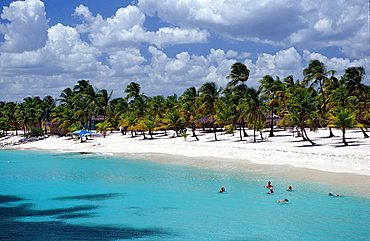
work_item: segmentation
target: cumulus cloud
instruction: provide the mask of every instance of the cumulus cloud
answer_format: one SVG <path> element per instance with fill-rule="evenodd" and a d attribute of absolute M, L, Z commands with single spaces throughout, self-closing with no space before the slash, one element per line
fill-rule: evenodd
<path fill-rule="evenodd" d="M 13 2 L 7 7 L 3 7 L 1 18 L 10 22 L 1 26 L 0 30 L 4 35 L 5 42 L 0 44 L 0 51 L 9 52 L 20 52 L 34 50 L 41 48 L 46 44 L 48 27 L 46 17 L 44 3 L 38 0 L 27 0 L 23 1 L 17 1 Z"/>
<path fill-rule="evenodd" d="M 213 32 L 232 39 L 241 40 L 247 40 L 284 46 L 296 45 L 305 48 L 313 48 L 333 46 L 341 47 L 344 53 L 353 58 L 363 50 L 363 43 L 368 43 L 369 36 L 368 25 L 368 2 L 362 0 L 344 1 L 311 1 L 299 0 L 295 1 L 283 0 L 250 1 L 240 0 L 219 0 L 215 1 L 195 0 L 182 1 L 172 0 L 157 1 L 153 0 L 139 0 L 138 5 L 143 12 L 150 15 L 156 15 L 165 21 L 175 24 L 181 25 L 203 27 L 209 29 Z M 357 51 L 348 49 L 348 41 L 355 43 L 354 47 L 358 47 Z"/>
<path fill-rule="evenodd" d="M 364 66 L 369 73 L 367 40 L 368 32 L 365 25 L 361 24 L 364 20 L 363 10 L 357 7 L 362 5 L 361 0 L 355 0 L 350 2 L 340 1 L 335 5 L 325 0 L 322 8 L 314 1 L 299 0 L 295 1 L 279 0 L 274 1 L 216 0 L 161 1 L 147 0 L 139 0 L 137 6 L 130 5 L 119 9 L 110 17 L 104 17 L 99 14 L 93 15 L 87 6 L 80 5 L 75 8 L 74 15 L 79 17 L 79 24 L 69 26 L 59 23 L 49 27 L 45 15 L 44 4 L 39 0 L 14 1 L 4 9 L 1 18 L 5 20 L 0 27 L 4 39 L 0 41 L 0 92 L 1 100 L 21 100 L 26 96 L 44 96 L 50 94 L 57 98 L 64 88 L 71 87 L 80 79 L 89 79 L 94 86 L 100 89 L 114 90 L 114 97 L 123 96 L 125 87 L 132 81 L 140 83 L 143 91 L 147 96 L 181 94 L 187 88 L 193 86 L 198 88 L 207 81 L 213 81 L 222 86 L 226 86 L 231 65 L 236 62 L 243 62 L 252 71 L 247 84 L 251 87 L 257 87 L 261 78 L 265 75 L 278 76 L 282 79 L 290 74 L 296 79 L 302 79 L 302 71 L 312 59 L 317 59 L 325 63 L 328 69 L 338 70 L 338 77 L 349 66 Z M 252 49 L 257 45 L 242 47 L 233 46 L 235 39 L 287 45 L 281 49 L 265 51 Z M 340 46 L 347 57 L 328 57 L 316 50 L 326 46 Z M 148 32 L 145 28 L 148 15 L 157 15 L 163 21 L 158 28 Z M 221 46 L 217 43 L 218 35 L 210 35 L 209 31 L 223 36 Z M 347 6 L 348 16 L 342 14 L 345 10 L 337 9 Z M 167 47 L 181 43 L 181 48 L 171 48 Z M 331 7 L 333 13 L 325 14 Z M 351 56 L 360 56 L 356 59 L 348 58 Z M 369 77 L 364 81 L 369 85 Z M 202 48 L 202 54 L 196 51 Z M 348 36 L 341 36 L 344 31 Z M 208 41 L 214 42 L 200 45 Z"/>
<path fill-rule="evenodd" d="M 100 14 L 94 17 L 87 7 L 80 5 L 75 10 L 75 15 L 79 16 L 83 19 L 84 23 L 76 27 L 82 33 L 88 33 L 89 38 L 95 46 L 104 47 L 113 47 L 121 46 L 125 47 L 131 44 L 148 43 L 160 47 L 168 45 L 192 43 L 199 43 L 206 42 L 209 36 L 208 32 L 204 30 L 200 30 L 196 28 L 183 27 L 164 27 L 160 28 L 156 31 L 146 31 L 143 25 L 146 19 L 145 15 L 141 11 L 138 7 L 130 5 L 125 8 L 121 8 L 116 11 L 115 15 L 104 20 Z"/>

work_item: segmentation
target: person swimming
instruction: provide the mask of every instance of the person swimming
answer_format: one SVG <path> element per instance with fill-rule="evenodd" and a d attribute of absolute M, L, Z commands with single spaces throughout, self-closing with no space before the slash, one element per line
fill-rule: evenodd
<path fill-rule="evenodd" d="M 288 199 L 284 199 L 284 200 L 275 201 L 279 203 L 284 202 L 289 202 L 289 200 Z"/>
<path fill-rule="evenodd" d="M 222 186 L 219 192 L 220 193 L 221 193 L 225 192 L 225 188 Z"/>
<path fill-rule="evenodd" d="M 332 196 L 340 197 L 339 196 L 341 195 L 336 194 L 332 194 L 331 192 L 327 195 Z"/>
<path fill-rule="evenodd" d="M 292 186 L 288 186 L 287 191 L 293 191 Z"/>
<path fill-rule="evenodd" d="M 274 191 L 272 187 L 271 187 L 268 193 L 269 194 L 275 193 L 274 192 Z"/>
<path fill-rule="evenodd" d="M 271 183 L 272 182 L 268 181 L 267 185 L 263 186 L 266 188 L 272 188 L 275 186 L 271 185 Z"/>

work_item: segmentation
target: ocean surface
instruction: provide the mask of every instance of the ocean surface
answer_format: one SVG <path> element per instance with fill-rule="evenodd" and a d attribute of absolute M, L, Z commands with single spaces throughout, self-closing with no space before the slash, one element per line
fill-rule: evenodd
<path fill-rule="evenodd" d="M 174 164 L 158 163 L 139 158 L 129 159 L 106 154 L 72 153 L 59 153 L 19 150 L 0 150 L 0 240 L 185 240 L 369 240 L 370 228 L 370 199 L 362 197 L 354 192 L 326 184 L 290 181 L 285 179 L 274 179 L 255 171 L 231 171 L 211 170 Z M 270 180 L 274 186 L 275 193 L 267 194 L 268 189 L 263 187 Z M 217 193 L 222 185 L 226 188 L 226 193 Z M 328 192 L 339 193 L 339 197 L 328 196 Z M 290 185 L 294 186 L 292 193 L 285 189 Z M 290 201 L 283 203 L 275 202 L 286 198 Z"/>

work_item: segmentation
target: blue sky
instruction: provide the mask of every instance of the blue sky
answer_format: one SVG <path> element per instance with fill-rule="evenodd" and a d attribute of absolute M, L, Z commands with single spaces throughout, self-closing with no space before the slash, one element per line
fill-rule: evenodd
<path fill-rule="evenodd" d="M 38 96 L 42 98 L 47 95 L 58 97 L 65 88 L 74 86 L 79 79 L 87 79 L 98 89 L 113 90 L 113 97 L 123 97 L 126 85 L 133 81 L 138 82 L 142 87 L 142 92 L 149 96 L 160 95 L 168 96 L 174 94 L 181 95 L 185 89 L 192 86 L 199 87 L 207 81 L 214 81 L 220 86 L 225 87 L 232 63 L 243 62 L 252 71 L 247 84 L 256 88 L 264 75 L 278 76 L 282 79 L 289 75 L 293 75 L 295 79 L 302 79 L 302 71 L 312 59 L 318 59 L 326 64 L 328 70 L 336 70 L 338 78 L 349 66 L 363 66 L 369 74 L 369 2 L 365 0 L 339 1 L 325 0 L 263 0 L 259 1 L 245 0 L 140 0 L 133 1 L 117 0 L 102 1 L 94 0 L 28 0 L 16 1 L 2 0 L 2 7 L 0 17 L 0 101 L 21 101 L 28 96 Z M 368 74 L 363 82 L 370 85 L 370 79 Z"/>

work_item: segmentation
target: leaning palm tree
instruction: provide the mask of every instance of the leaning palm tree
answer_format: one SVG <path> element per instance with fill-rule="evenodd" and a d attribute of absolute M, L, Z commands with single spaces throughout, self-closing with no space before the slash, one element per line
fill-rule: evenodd
<path fill-rule="evenodd" d="M 231 67 L 231 71 L 230 74 L 225 78 L 230 79 L 232 80 L 227 84 L 227 88 L 234 87 L 240 83 L 241 83 L 242 86 L 244 86 L 244 90 L 246 90 L 246 83 L 249 78 L 249 75 L 250 71 L 247 67 L 247 66 L 242 63 L 236 62 L 238 63 L 234 63 Z"/>
<path fill-rule="evenodd" d="M 208 82 L 204 84 L 199 88 L 200 96 L 200 109 L 205 115 L 209 115 L 209 119 L 214 121 L 213 122 L 214 135 L 216 142 L 217 140 L 215 119 L 216 111 L 219 99 L 219 96 L 222 90 L 222 88 L 217 86 L 218 85 L 214 82 Z"/>
<path fill-rule="evenodd" d="M 349 146 L 345 138 L 345 133 L 346 129 L 349 129 L 361 127 L 363 126 L 357 122 L 356 119 L 356 114 L 352 112 L 347 108 L 341 107 L 339 107 L 331 111 L 329 118 L 328 116 L 329 121 L 329 125 L 327 126 L 339 129 L 342 131 L 342 141 L 345 146 Z"/>
<path fill-rule="evenodd" d="M 308 136 L 305 130 L 305 127 L 308 126 L 313 130 L 317 129 L 315 122 L 317 119 L 317 111 L 316 113 L 318 103 L 316 99 L 316 95 L 315 91 L 311 89 L 307 89 L 303 87 L 298 88 L 289 95 L 289 99 L 287 102 L 289 109 L 289 113 L 284 116 L 284 122 L 291 123 L 295 125 L 300 126 L 301 131 L 303 140 L 308 141 L 313 145 L 315 144 Z"/>
<path fill-rule="evenodd" d="M 362 79 L 363 80 L 365 76 L 365 72 L 364 67 L 361 66 L 357 67 L 352 67 L 348 68 L 345 70 L 345 74 L 343 75 L 341 80 L 344 81 L 344 84 L 347 90 L 349 95 L 353 96 L 357 96 L 361 103 L 358 103 L 359 106 L 363 106 L 360 109 L 360 114 L 359 112 L 360 119 L 366 120 L 370 118 L 370 115 L 368 101 L 368 97 L 370 93 L 369 90 L 369 86 L 366 85 L 362 83 Z M 361 129 L 364 135 L 364 139 L 369 137 L 366 133 L 362 127 Z"/>

